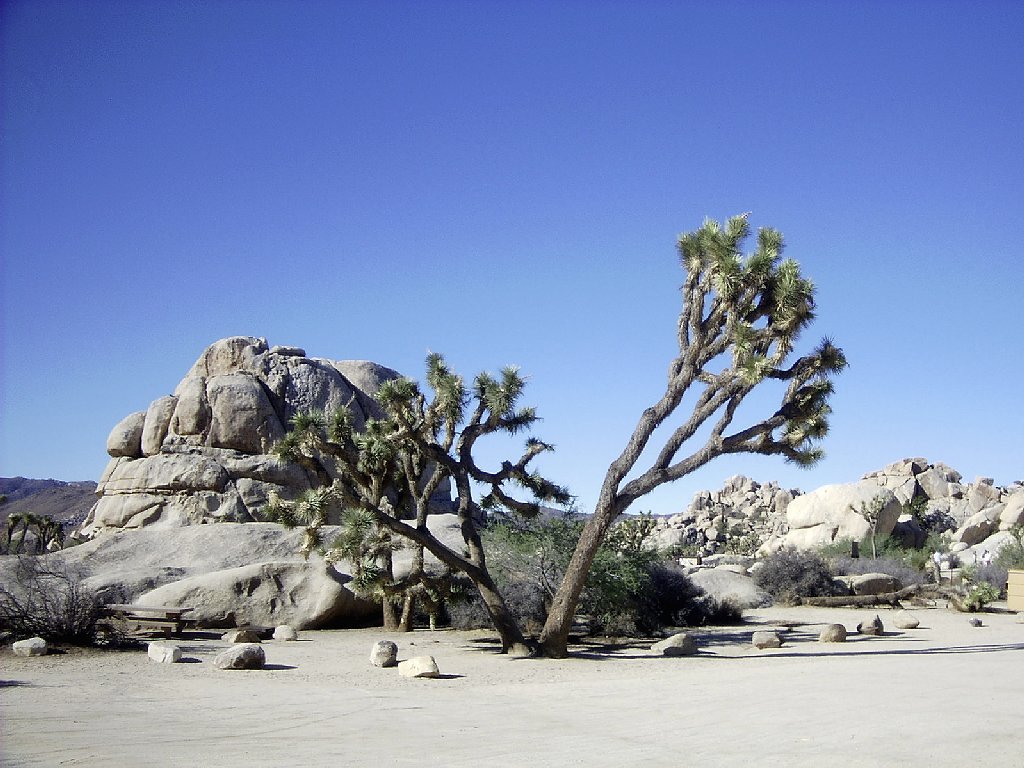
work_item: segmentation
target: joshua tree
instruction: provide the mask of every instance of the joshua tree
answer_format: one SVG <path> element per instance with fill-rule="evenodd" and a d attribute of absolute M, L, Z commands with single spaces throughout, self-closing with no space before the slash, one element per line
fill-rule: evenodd
<path fill-rule="evenodd" d="M 493 472 L 480 467 L 475 456 L 479 439 L 492 434 L 516 434 L 532 426 L 537 419 L 534 409 L 516 407 L 526 383 L 514 368 L 505 368 L 497 379 L 485 373 L 477 376 L 470 391 L 438 353 L 427 357 L 427 382 L 434 395 L 430 399 L 413 380 L 403 378 L 385 382 L 375 397 L 386 415 L 368 421 L 363 432 L 355 431 L 351 412 L 343 408 L 329 418 L 306 414 L 293 420 L 291 430 L 276 448 L 279 455 L 306 465 L 319 477 L 332 479 L 329 489 L 321 489 L 345 507 L 369 515 L 379 528 L 410 541 L 417 549 L 409 586 L 417 588 L 429 605 L 437 588 L 424 577 L 422 550 L 430 551 L 449 570 L 464 573 L 476 585 L 506 651 L 526 643 L 489 572 L 478 529 L 486 508 L 505 507 L 527 515 L 537 513 L 540 502 L 568 503 L 568 492 L 530 470 L 531 461 L 552 447 L 534 438 L 528 438 L 523 454 L 515 461 L 505 461 Z M 436 538 L 426 525 L 430 500 L 446 478 L 454 485 L 465 551 L 455 551 Z M 307 549 L 322 547 L 320 527 L 326 522 L 325 506 L 311 513 L 296 514 L 293 520 L 307 524 Z M 526 503 L 510 494 L 509 486 L 520 486 L 534 498 Z M 388 566 L 388 554 L 374 553 L 385 570 Z M 476 487 L 487 488 L 486 496 L 477 502 Z M 283 504 L 287 514 L 294 514 L 295 504 Z"/>
<path fill-rule="evenodd" d="M 824 455 L 816 444 L 827 432 L 830 409 L 827 402 L 833 389 L 830 377 L 846 368 L 844 353 L 825 338 L 814 351 L 783 367 L 798 337 L 814 318 L 814 287 L 792 259 L 782 259 L 783 237 L 776 229 L 760 228 L 755 252 L 745 258 L 741 249 L 750 232 L 746 214 L 731 218 L 723 225 L 707 219 L 699 230 L 679 236 L 678 249 L 685 275 L 682 291 L 683 305 L 677 328 L 679 354 L 670 363 L 663 397 L 643 412 L 621 455 L 609 465 L 594 512 L 585 526 L 554 600 L 540 639 L 542 653 L 557 657 L 566 655 L 569 629 L 591 564 L 612 523 L 638 499 L 662 485 L 684 477 L 720 455 L 742 453 L 780 455 L 801 466 L 811 466 Z M 737 429 L 731 426 L 740 404 L 757 386 L 773 381 L 783 384 L 779 407 L 768 417 Z M 672 429 L 655 456 L 647 452 L 654 431 L 663 426 Z M 688 419 L 672 420 L 688 393 L 694 405 Z M 711 430 L 702 446 L 683 449 L 703 426 Z"/>
<path fill-rule="evenodd" d="M 884 495 L 880 494 L 874 497 L 870 503 L 866 502 L 861 502 L 859 509 L 855 508 L 851 503 L 848 508 L 849 510 L 860 514 L 868 524 L 870 529 L 870 536 L 872 551 L 872 558 L 877 558 L 877 550 L 876 545 L 877 529 L 881 513 L 886 505 L 886 499 Z"/>

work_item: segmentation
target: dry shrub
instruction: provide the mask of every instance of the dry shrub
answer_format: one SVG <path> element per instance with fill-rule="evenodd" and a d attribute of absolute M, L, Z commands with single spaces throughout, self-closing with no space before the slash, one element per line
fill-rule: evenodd
<path fill-rule="evenodd" d="M 15 581 L 11 584 L 0 584 L 0 631 L 16 638 L 41 637 L 52 643 L 65 643 L 77 645 L 92 645 L 96 639 L 98 622 L 102 614 L 103 607 L 95 592 L 85 586 L 78 574 L 65 566 L 51 562 L 45 557 L 19 557 L 15 572 Z"/>

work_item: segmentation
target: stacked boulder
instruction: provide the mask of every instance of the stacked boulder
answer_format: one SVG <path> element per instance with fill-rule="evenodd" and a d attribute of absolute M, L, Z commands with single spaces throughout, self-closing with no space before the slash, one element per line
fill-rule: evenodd
<path fill-rule="evenodd" d="M 985 550 L 994 554 L 1011 539 L 1010 529 L 1024 522 L 1024 483 L 1017 482 L 1005 487 L 996 486 L 992 478 L 979 477 L 970 483 L 964 483 L 960 473 L 942 463 L 931 464 L 924 458 L 912 458 L 896 462 L 877 472 L 869 473 L 865 477 L 892 491 L 903 505 L 914 504 L 920 508 L 920 514 L 930 530 L 941 530 L 951 543 L 952 552 L 967 554 L 960 559 L 977 559 Z M 898 522 L 899 526 L 912 529 L 921 523 L 910 514 L 902 514 Z"/>
<path fill-rule="evenodd" d="M 247 522 L 260 520 L 260 512 L 273 492 L 286 499 L 294 498 L 324 479 L 310 476 L 301 466 L 283 462 L 270 453 L 275 443 L 285 435 L 291 418 L 302 412 L 318 411 L 328 415 L 343 406 L 351 410 L 356 429 L 361 429 L 367 419 L 381 414 L 373 397 L 383 382 L 400 376 L 393 370 L 368 361 L 337 361 L 307 357 L 301 348 L 268 345 L 264 338 L 232 337 L 213 343 L 203 353 L 170 395 L 155 399 L 146 410 L 130 414 L 114 427 L 106 443 L 111 459 L 97 485 L 97 499 L 79 533 L 87 538 L 106 531 L 154 526 L 169 527 L 217 521 Z M 445 487 L 438 494 L 450 494 Z"/>
<path fill-rule="evenodd" d="M 1011 538 L 1010 528 L 1024 522 L 1024 483 L 1018 482 L 1006 487 L 996 486 L 991 478 L 978 478 L 972 483 L 964 483 L 960 473 L 946 465 L 921 458 L 908 458 L 866 475 L 858 482 L 823 486 L 809 493 L 784 489 L 774 482 L 761 484 L 741 475 L 728 479 L 721 490 L 698 492 L 684 513 L 659 518 L 647 540 L 648 546 L 712 556 L 717 553 L 766 554 L 785 547 L 810 549 L 844 539 L 859 541 L 873 534 L 878 538 L 896 536 L 909 546 L 923 546 L 927 531 L 944 531 L 954 553 L 967 551 L 967 558 L 987 550 L 994 554 Z"/>
<path fill-rule="evenodd" d="M 647 540 L 649 546 L 664 549 L 680 548 L 709 555 L 725 551 L 752 554 L 764 541 L 784 535 L 787 530 L 785 512 L 790 503 L 801 491 L 783 489 L 775 482 L 760 484 L 742 475 L 728 478 L 720 491 L 702 491 L 695 494 L 686 512 L 657 519 L 653 530 Z"/>

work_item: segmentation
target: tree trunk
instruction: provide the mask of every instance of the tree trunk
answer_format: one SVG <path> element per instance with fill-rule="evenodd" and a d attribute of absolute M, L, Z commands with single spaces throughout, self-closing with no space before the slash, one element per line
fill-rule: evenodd
<path fill-rule="evenodd" d="M 613 502 L 610 494 L 603 494 L 594 513 L 586 523 L 563 578 L 554 596 L 548 616 L 539 639 L 539 650 L 542 655 L 552 658 L 565 658 L 568 654 L 568 639 L 578 602 L 588 577 L 591 565 L 608 530 L 620 512 L 617 505 Z"/>
<path fill-rule="evenodd" d="M 531 644 L 527 642 L 516 620 L 509 610 L 496 586 L 488 580 L 474 580 L 496 631 L 498 632 L 502 646 L 501 653 L 533 654 L 535 649 Z"/>
<path fill-rule="evenodd" d="M 406 594 L 403 598 L 401 614 L 399 621 L 399 631 L 404 632 L 412 632 L 412 621 L 415 604 L 415 600 L 412 595 Z"/>
<path fill-rule="evenodd" d="M 384 631 L 393 632 L 401 631 L 398 606 L 386 597 L 382 601 L 382 607 L 383 627 Z"/>

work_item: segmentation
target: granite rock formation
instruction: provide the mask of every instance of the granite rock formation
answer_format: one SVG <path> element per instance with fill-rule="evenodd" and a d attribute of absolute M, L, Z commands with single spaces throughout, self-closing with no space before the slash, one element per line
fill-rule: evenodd
<path fill-rule="evenodd" d="M 80 532 L 88 538 L 106 531 L 152 526 L 171 527 L 217 521 L 247 522 L 258 521 L 272 491 L 286 499 L 295 497 L 319 482 L 302 468 L 279 460 L 269 452 L 286 432 L 291 418 L 300 412 L 318 411 L 329 414 L 343 405 L 352 409 L 356 429 L 381 412 L 373 397 L 383 382 L 400 376 L 393 370 L 368 361 L 337 361 L 307 357 L 301 348 L 269 346 L 264 338 L 232 337 L 213 343 L 202 354 L 170 395 L 155 399 L 146 410 L 130 414 L 115 425 L 106 442 L 110 460 L 96 488 L 97 498 Z"/>

